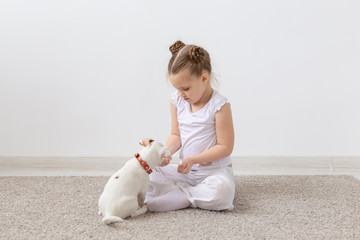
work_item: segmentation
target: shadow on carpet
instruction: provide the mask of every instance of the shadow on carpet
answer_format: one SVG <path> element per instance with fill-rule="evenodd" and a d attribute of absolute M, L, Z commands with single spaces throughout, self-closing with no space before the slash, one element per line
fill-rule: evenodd
<path fill-rule="evenodd" d="M 0 239 L 360 239 L 360 181 L 350 176 L 236 176 L 236 194 L 233 211 L 209 211 L 197 209 L 187 209 L 163 213 L 151 213 L 128 219 L 124 222 L 108 226 L 104 225 L 101 221 L 102 217 L 97 215 L 97 201 L 109 177 L 0 177 L 1 190 L 0 195 Z"/>

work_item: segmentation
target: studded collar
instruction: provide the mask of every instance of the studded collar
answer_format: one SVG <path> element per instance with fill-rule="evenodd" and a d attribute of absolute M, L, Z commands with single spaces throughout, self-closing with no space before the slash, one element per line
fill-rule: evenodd
<path fill-rule="evenodd" d="M 151 174 L 152 172 L 152 170 L 146 162 L 140 158 L 140 154 L 139 153 L 135 153 L 137 154 L 134 154 L 135 158 L 137 159 L 140 164 L 148 174 Z"/>

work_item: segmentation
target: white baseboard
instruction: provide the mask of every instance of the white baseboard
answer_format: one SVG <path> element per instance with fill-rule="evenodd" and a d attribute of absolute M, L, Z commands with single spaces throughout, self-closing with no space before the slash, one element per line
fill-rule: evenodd
<path fill-rule="evenodd" d="M 234 173 L 238 175 L 330 175 L 349 175 L 360 176 L 360 156 L 354 156 L 348 157 L 340 156 L 336 157 L 322 156 L 311 157 L 307 156 L 242 156 L 238 157 L 232 157 L 233 167 Z M 11 176 L 66 175 L 109 175 L 122 166 L 130 157 L 26 157 L 0 156 L 0 176 Z M 174 156 L 172 163 L 179 164 L 179 158 Z"/>

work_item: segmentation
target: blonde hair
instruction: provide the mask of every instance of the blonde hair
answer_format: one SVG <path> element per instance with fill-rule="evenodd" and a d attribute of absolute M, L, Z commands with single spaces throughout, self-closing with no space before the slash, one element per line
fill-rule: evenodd
<path fill-rule="evenodd" d="M 211 76 L 212 71 L 210 58 L 209 54 L 206 50 L 201 47 L 194 45 L 185 45 L 182 41 L 177 41 L 169 47 L 170 52 L 171 50 L 172 56 L 168 65 L 168 75 L 176 74 L 183 70 L 188 69 L 192 75 L 199 77 L 205 69 Z"/>

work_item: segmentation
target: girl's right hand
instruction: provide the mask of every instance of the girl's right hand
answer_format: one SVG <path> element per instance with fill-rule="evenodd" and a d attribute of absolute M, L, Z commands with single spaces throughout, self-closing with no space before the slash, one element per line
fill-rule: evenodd
<path fill-rule="evenodd" d="M 160 167 L 162 167 L 168 165 L 170 162 L 171 158 L 165 157 L 163 157 L 162 164 L 161 162 Z"/>

